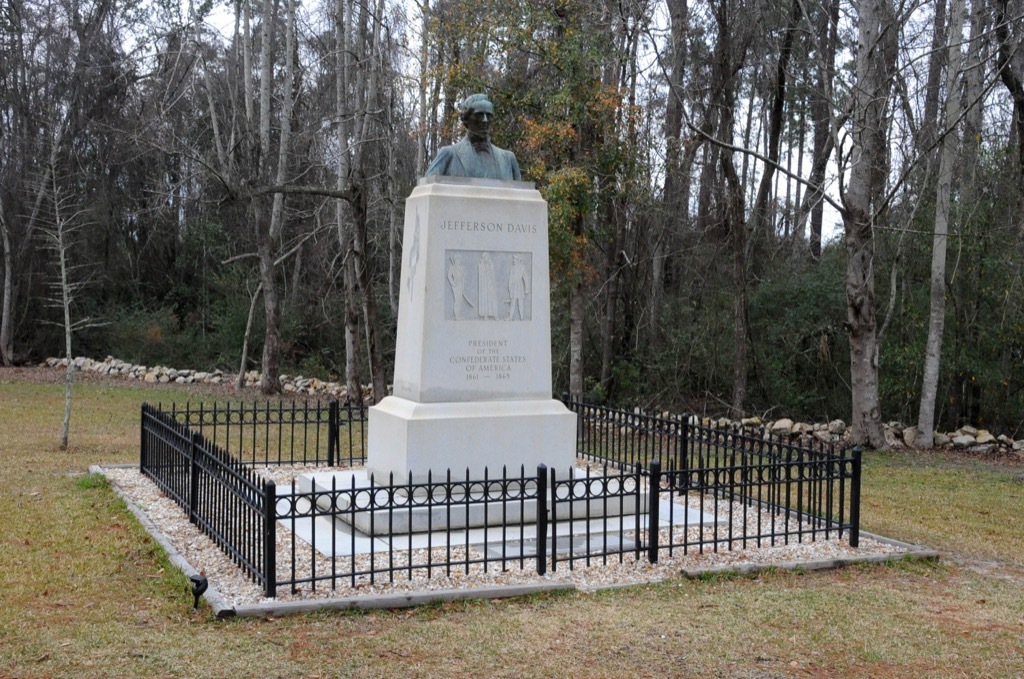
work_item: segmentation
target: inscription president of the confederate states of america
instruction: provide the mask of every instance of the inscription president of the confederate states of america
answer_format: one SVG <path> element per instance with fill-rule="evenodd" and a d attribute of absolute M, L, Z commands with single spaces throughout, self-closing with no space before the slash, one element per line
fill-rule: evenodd
<path fill-rule="evenodd" d="M 425 176 L 435 175 L 521 181 L 521 174 L 515 155 L 490 143 L 490 129 L 494 108 L 487 96 L 483 94 L 472 94 L 460 103 L 461 119 L 468 133 L 459 143 L 441 148 L 437 156 L 426 170 Z"/>

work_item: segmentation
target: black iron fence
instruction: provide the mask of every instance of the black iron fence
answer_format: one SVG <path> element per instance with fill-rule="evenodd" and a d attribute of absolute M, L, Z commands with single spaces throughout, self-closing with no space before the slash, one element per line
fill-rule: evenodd
<path fill-rule="evenodd" d="M 141 415 L 140 469 L 187 513 L 190 520 L 212 539 L 249 577 L 264 583 L 266 572 L 270 572 L 267 559 L 274 552 L 267 536 L 273 533 L 273 495 L 268 495 L 263 481 L 255 471 L 168 414 L 143 403 Z"/>
<path fill-rule="evenodd" d="M 658 417 L 571 402 L 566 404 L 578 415 L 578 452 L 587 469 L 505 469 L 481 479 L 453 472 L 421 480 L 357 476 L 299 480 L 282 487 L 256 474 L 253 464 L 310 465 L 357 464 L 365 459 L 365 410 L 330 403 L 298 406 L 243 405 L 187 407 L 163 411 L 143 405 L 141 467 L 271 597 L 281 585 L 293 591 L 371 586 L 384 582 L 517 569 L 551 570 L 646 559 L 651 562 L 673 554 L 771 546 L 838 537 L 858 546 L 861 452 L 805 439 L 774 438 L 763 431 L 716 428 L 690 417 Z"/>
<path fill-rule="evenodd" d="M 171 405 L 166 411 L 174 420 L 201 434 L 240 462 L 255 465 L 362 465 L 366 458 L 366 434 L 367 406 L 343 404 L 333 400 L 328 402 L 253 402 Z"/>
<path fill-rule="evenodd" d="M 649 483 L 671 499 L 681 499 L 700 512 L 709 514 L 730 528 L 724 531 L 692 530 L 686 517 L 669 519 L 673 525 L 684 528 L 679 534 L 697 537 L 673 538 L 668 544 L 670 555 L 677 548 L 718 549 L 721 544 L 764 547 L 847 534 L 853 547 L 859 543 L 861 456 L 860 449 L 837 448 L 834 441 L 821 441 L 807 434 L 794 437 L 773 435 L 764 428 L 720 427 L 691 415 L 652 416 L 639 412 L 566 401 L 579 418 L 577 445 L 578 457 L 624 468 L 647 469 L 657 461 L 660 475 Z M 669 504 L 670 510 L 682 503 Z"/>

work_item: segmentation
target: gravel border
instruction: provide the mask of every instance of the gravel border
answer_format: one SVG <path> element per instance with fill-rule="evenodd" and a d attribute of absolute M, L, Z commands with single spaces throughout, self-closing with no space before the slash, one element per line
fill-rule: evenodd
<path fill-rule="evenodd" d="M 749 575 L 768 570 L 819 570 L 839 568 L 859 563 L 889 562 L 908 558 L 938 560 L 939 552 L 862 531 L 858 550 L 834 539 L 772 547 L 674 555 L 651 565 L 645 558 L 585 567 L 583 563 L 541 576 L 529 570 L 501 573 L 453 572 L 452 576 L 379 584 L 292 593 L 279 592 L 278 599 L 268 599 L 214 543 L 189 522 L 184 512 L 138 471 L 137 465 L 92 465 L 89 471 L 109 478 L 111 486 L 143 527 L 166 552 L 170 561 L 188 576 L 205 570 L 211 586 L 203 596 L 217 617 L 271 617 L 327 609 L 346 610 L 357 609 L 402 608 L 447 601 L 506 598 L 553 591 L 591 591 L 657 583 L 681 575 L 692 578 L 732 574 Z"/>

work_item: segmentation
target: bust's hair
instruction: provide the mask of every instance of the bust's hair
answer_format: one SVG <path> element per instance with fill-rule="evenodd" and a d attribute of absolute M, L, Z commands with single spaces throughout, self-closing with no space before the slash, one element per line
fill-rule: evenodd
<path fill-rule="evenodd" d="M 460 116 L 463 121 L 467 121 L 474 111 L 484 108 L 488 108 L 493 114 L 493 105 L 486 94 L 480 93 L 476 93 L 468 96 L 459 104 Z"/>

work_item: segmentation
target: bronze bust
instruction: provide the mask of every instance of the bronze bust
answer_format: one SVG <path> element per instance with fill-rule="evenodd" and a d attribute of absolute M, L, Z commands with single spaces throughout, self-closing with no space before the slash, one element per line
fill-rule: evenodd
<path fill-rule="evenodd" d="M 494 110 L 493 105 L 485 94 L 471 94 L 459 104 L 461 118 L 467 132 L 465 137 L 457 143 L 440 149 L 437 156 L 428 167 L 424 176 L 434 175 L 520 181 L 521 175 L 515 155 L 490 143 L 490 128 Z"/>

